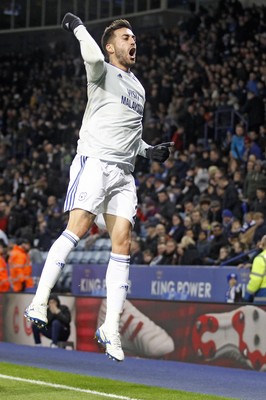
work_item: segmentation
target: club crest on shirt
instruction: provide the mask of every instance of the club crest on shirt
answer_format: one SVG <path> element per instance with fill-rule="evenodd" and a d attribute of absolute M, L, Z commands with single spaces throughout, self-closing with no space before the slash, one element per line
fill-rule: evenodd
<path fill-rule="evenodd" d="M 87 196 L 87 192 L 81 192 L 78 199 L 80 201 L 84 201 L 85 200 Z"/>

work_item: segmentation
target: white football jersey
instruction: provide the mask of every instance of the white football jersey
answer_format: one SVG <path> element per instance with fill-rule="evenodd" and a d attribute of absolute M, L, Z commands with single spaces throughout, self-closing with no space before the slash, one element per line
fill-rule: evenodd
<path fill-rule="evenodd" d="M 81 53 L 85 63 L 88 85 L 87 92 L 88 96 L 88 100 L 79 135 L 77 151 L 78 154 L 116 163 L 130 171 L 134 170 L 135 159 L 138 154 L 145 156 L 145 149 L 150 146 L 142 140 L 142 120 L 145 101 L 145 92 L 143 87 L 139 81 L 132 72 L 126 72 L 104 61 L 104 57 L 99 47 L 83 25 L 75 29 L 74 33 L 80 43 Z"/>

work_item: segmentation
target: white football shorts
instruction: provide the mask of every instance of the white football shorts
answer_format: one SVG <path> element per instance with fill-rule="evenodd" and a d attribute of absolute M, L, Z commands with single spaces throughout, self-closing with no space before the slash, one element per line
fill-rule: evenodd
<path fill-rule="evenodd" d="M 70 179 L 67 191 L 64 207 L 64 211 L 69 211 L 75 209 L 81 209 L 86 210 L 96 215 L 106 213 L 123 217 L 129 220 L 133 227 L 135 218 L 137 206 L 137 198 L 134 178 L 131 173 L 127 173 L 115 163 L 108 162 L 97 159 L 84 156 L 77 154 L 72 163 L 70 169 Z"/>

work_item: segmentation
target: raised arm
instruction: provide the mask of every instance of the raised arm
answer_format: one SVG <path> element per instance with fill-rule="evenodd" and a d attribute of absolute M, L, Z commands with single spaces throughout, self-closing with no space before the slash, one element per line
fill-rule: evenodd
<path fill-rule="evenodd" d="M 80 44 L 81 54 L 86 66 L 88 81 L 90 82 L 97 81 L 104 72 L 105 69 L 104 56 L 100 48 L 96 42 L 88 32 L 80 18 L 68 12 L 64 17 L 62 21 L 62 27 L 69 32 L 73 32 Z"/>

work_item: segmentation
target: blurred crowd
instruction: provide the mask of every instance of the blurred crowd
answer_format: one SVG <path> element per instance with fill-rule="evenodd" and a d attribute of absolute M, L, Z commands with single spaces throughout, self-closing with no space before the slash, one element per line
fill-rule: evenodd
<path fill-rule="evenodd" d="M 232 266 L 249 264 L 248 252 L 255 249 L 266 230 L 266 126 L 265 115 L 266 91 L 266 7 L 253 5 L 245 9 L 238 0 L 223 0 L 216 11 L 202 8 L 188 18 L 178 20 L 174 28 L 142 33 L 137 32 L 138 59 L 134 71 L 146 89 L 147 100 L 144 117 L 143 139 L 152 145 L 165 141 L 174 141 L 171 157 L 162 165 L 140 157 L 137 161 L 135 172 L 139 203 L 133 235 L 131 254 L 131 264 L 162 265 L 225 265 L 229 259 Z M 0 237 L 2 258 L 7 261 L 13 247 L 23 240 L 28 240 L 33 261 L 38 259 L 37 251 L 47 251 L 66 225 L 66 217 L 62 211 L 68 180 L 68 170 L 75 153 L 79 127 L 86 103 L 86 83 L 85 70 L 79 52 L 70 54 L 64 43 L 52 43 L 45 49 L 35 49 L 27 54 L 14 53 L 1 56 L 0 66 Z M 237 123 L 228 122 L 225 132 L 217 136 L 215 129 L 216 113 L 220 110 L 232 110 L 242 117 Z M 88 234 L 88 248 L 92 237 L 106 234 L 95 227 Z"/>

